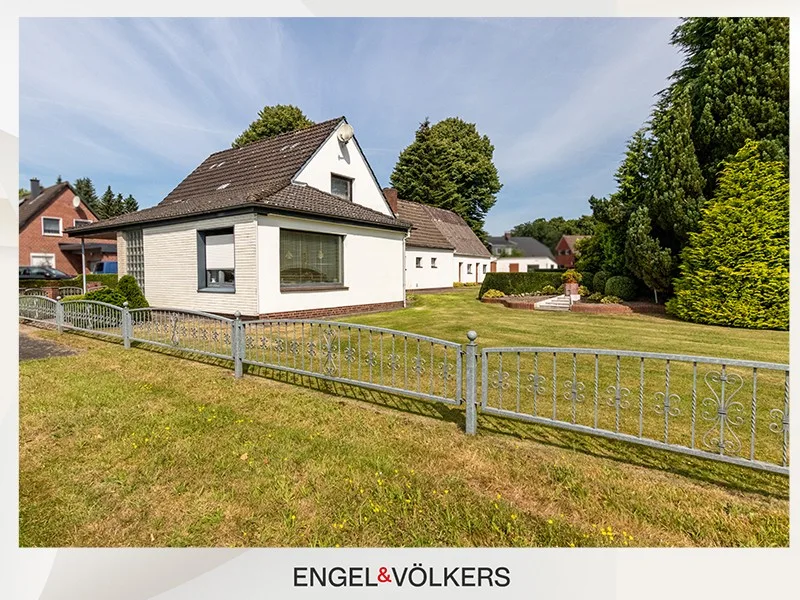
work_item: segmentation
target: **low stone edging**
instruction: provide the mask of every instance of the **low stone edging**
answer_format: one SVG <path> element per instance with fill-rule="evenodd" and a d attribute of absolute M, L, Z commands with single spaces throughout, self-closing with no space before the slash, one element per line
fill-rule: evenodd
<path fill-rule="evenodd" d="M 665 314 L 665 308 L 663 304 L 655 304 L 647 302 L 627 302 L 619 304 L 611 304 L 576 302 L 569 308 L 573 312 L 600 314 Z M 539 296 L 535 297 L 513 297 L 491 298 L 482 298 L 480 302 L 492 304 L 500 304 L 508 308 L 526 310 L 535 310 L 535 303 L 554 296 Z"/>

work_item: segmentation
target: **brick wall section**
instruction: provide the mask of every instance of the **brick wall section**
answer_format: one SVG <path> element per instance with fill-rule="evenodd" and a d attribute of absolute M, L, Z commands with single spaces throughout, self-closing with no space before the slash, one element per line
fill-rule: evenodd
<path fill-rule="evenodd" d="M 55 268 L 71 275 L 81 274 L 81 253 L 63 253 L 58 244 L 67 243 L 80 243 L 80 238 L 71 238 L 65 232 L 60 236 L 43 236 L 42 231 L 42 217 L 62 218 L 62 231 L 73 226 L 74 219 L 84 219 L 96 221 L 97 219 L 82 202 L 77 209 L 71 203 L 75 194 L 67 187 L 52 203 L 34 217 L 19 233 L 19 266 L 31 265 L 30 254 L 34 253 L 55 254 Z M 102 255 L 96 250 L 94 255 L 87 251 L 86 255 L 87 267 L 89 273 L 89 261 L 116 260 L 116 256 L 106 254 Z M 114 244 L 114 240 L 90 239 L 86 238 L 86 242 L 109 243 Z"/>
<path fill-rule="evenodd" d="M 331 317 L 336 317 L 353 314 L 386 311 L 400 309 L 404 307 L 402 301 L 391 302 L 337 307 L 272 313 L 258 315 L 262 319 L 321 319 Z"/>

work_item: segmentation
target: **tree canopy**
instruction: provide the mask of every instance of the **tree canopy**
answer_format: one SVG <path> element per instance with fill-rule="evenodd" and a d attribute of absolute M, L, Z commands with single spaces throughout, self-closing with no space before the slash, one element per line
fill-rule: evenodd
<path fill-rule="evenodd" d="M 486 135 L 481 135 L 474 123 L 468 123 L 457 117 L 451 117 L 432 125 L 427 117 L 420 125 L 411 144 L 402 151 L 389 180 L 402 198 L 450 210 L 460 215 L 480 238 L 485 240 L 486 234 L 483 228 L 486 214 L 496 202 L 496 195 L 502 187 L 493 159 L 494 147 Z"/>
<path fill-rule="evenodd" d="M 583 245 L 577 267 L 593 271 L 601 269 L 613 274 L 632 275 L 655 291 L 671 292 L 682 259 L 682 253 L 700 226 L 704 212 L 716 202 L 723 165 L 730 163 L 748 139 L 757 142 L 762 158 L 788 171 L 788 18 L 742 18 L 687 18 L 675 30 L 670 41 L 684 52 L 683 65 L 671 75 L 669 86 L 660 93 L 649 120 L 630 138 L 624 159 L 616 174 L 617 190 L 606 198 L 589 200 L 597 223 L 594 238 Z"/>
<path fill-rule="evenodd" d="M 511 230 L 512 236 L 527 237 L 533 237 L 553 250 L 563 235 L 593 235 L 595 228 L 595 218 L 591 215 L 584 215 L 576 219 L 565 219 L 559 216 L 550 219 L 540 218 L 517 225 Z"/>
<path fill-rule="evenodd" d="M 266 106 L 259 111 L 258 116 L 232 143 L 232 147 L 237 148 L 258 140 L 264 139 L 313 125 L 313 121 L 309 120 L 298 107 L 291 105 L 280 105 Z"/>

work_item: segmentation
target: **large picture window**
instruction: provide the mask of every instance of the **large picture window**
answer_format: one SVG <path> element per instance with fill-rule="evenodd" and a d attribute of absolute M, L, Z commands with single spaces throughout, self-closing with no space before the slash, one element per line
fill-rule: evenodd
<path fill-rule="evenodd" d="M 224 291 L 231 292 L 235 291 L 235 257 L 234 232 L 232 228 L 203 231 L 198 231 L 198 288 L 207 291 Z"/>
<path fill-rule="evenodd" d="M 281 229 L 280 234 L 280 283 L 282 287 L 318 285 L 339 285 L 343 284 L 342 269 L 342 236 L 337 235 L 313 233 Z"/>

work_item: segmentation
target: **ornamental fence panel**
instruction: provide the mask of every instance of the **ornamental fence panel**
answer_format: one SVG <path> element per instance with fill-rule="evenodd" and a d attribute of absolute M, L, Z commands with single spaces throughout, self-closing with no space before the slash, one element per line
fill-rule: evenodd
<path fill-rule="evenodd" d="M 524 421 L 783 474 L 789 473 L 789 365 L 722 358 L 603 349 L 538 347 L 498 347 L 478 349 L 474 330 L 467 333 L 468 343 L 463 344 L 413 333 L 356 324 L 318 320 L 242 320 L 238 311 L 233 319 L 204 312 L 167 308 L 130 309 L 88 300 L 59 301 L 40 296 L 19 296 L 19 319 L 36 324 L 120 338 L 127 349 L 134 342 L 233 361 L 235 377 L 243 376 L 244 364 L 454 405 L 465 405 L 465 433 L 476 433 L 479 413 Z"/>
<path fill-rule="evenodd" d="M 788 473 L 789 449 L 789 365 L 708 357 L 598 349 L 535 347 L 483 348 L 481 355 L 482 370 L 481 412 L 605 437 L 652 447 L 775 472 Z"/>

